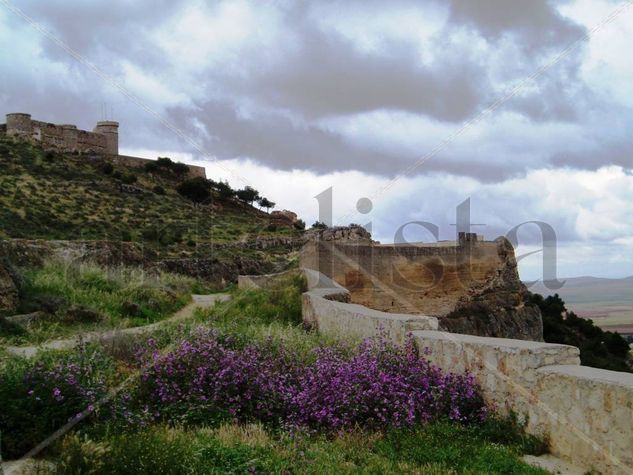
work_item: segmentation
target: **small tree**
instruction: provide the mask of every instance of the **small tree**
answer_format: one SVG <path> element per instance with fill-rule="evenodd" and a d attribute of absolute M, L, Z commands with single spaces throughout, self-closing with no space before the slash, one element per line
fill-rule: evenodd
<path fill-rule="evenodd" d="M 183 181 L 176 189 L 176 190 L 180 195 L 189 199 L 195 203 L 201 203 L 207 200 L 211 197 L 211 187 L 209 181 L 202 177 L 195 177 L 195 178 Z"/>
<path fill-rule="evenodd" d="M 225 201 L 234 198 L 236 193 L 230 186 L 227 182 L 215 182 L 210 179 L 211 187 L 217 191 L 220 199 Z"/>
<path fill-rule="evenodd" d="M 249 204 L 251 204 L 259 198 L 259 192 L 250 186 L 246 186 L 245 188 L 237 191 L 236 195 L 238 199 Z"/>
<path fill-rule="evenodd" d="M 258 203 L 262 208 L 266 208 L 267 212 L 268 212 L 269 209 L 275 206 L 275 203 L 271 201 L 264 197 L 262 197 L 258 199 Z"/>

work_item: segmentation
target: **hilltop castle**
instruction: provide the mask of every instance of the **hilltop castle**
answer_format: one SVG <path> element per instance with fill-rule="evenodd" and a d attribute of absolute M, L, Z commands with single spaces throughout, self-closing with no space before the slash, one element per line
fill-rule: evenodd
<path fill-rule="evenodd" d="M 59 124 L 49 123 L 32 119 L 31 114 L 25 113 L 8 113 L 6 117 L 6 124 L 0 124 L 0 134 L 4 134 L 37 144 L 48 150 L 55 150 L 60 152 L 102 155 L 117 163 L 136 168 L 142 168 L 151 160 L 139 157 L 125 156 L 119 154 L 118 132 L 119 123 L 115 121 L 98 121 L 93 131 L 79 130 L 76 125 L 68 124 Z M 206 178 L 206 173 L 204 167 L 188 165 L 192 177 L 201 176 Z"/>
<path fill-rule="evenodd" d="M 119 123 L 115 121 L 101 121 L 97 123 L 93 131 L 79 130 L 76 125 L 66 124 L 61 125 L 34 120 L 26 113 L 11 113 L 6 115 L 6 124 L 0 125 L 0 130 L 4 127 L 6 135 L 17 137 L 39 143 L 44 147 L 66 152 L 95 153 L 110 155 L 118 155 L 118 131 Z"/>

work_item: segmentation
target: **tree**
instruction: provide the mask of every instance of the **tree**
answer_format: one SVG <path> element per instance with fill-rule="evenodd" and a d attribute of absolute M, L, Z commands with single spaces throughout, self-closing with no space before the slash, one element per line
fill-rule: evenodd
<path fill-rule="evenodd" d="M 259 198 L 259 192 L 250 186 L 246 186 L 245 188 L 237 191 L 236 195 L 238 199 L 249 204 L 251 204 Z"/>
<path fill-rule="evenodd" d="M 265 197 L 261 197 L 258 199 L 258 203 L 262 208 L 266 208 L 268 213 L 268 211 L 269 209 L 275 206 L 276 203 L 272 202 L 266 198 Z"/>
<path fill-rule="evenodd" d="M 216 190 L 218 194 L 220 199 L 224 201 L 234 198 L 236 193 L 230 186 L 227 182 L 216 182 L 212 180 L 209 180 L 212 188 Z"/>
<path fill-rule="evenodd" d="M 196 177 L 191 179 L 183 181 L 176 189 L 176 190 L 180 195 L 189 199 L 195 203 L 201 203 L 207 200 L 211 197 L 211 187 L 209 181 L 202 177 Z"/>
<path fill-rule="evenodd" d="M 316 222 L 312 224 L 312 229 L 326 229 L 329 227 L 324 222 L 316 221 Z"/>

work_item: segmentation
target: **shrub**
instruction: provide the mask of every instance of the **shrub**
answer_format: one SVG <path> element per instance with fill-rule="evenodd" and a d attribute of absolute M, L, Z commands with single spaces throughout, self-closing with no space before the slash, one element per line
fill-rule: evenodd
<path fill-rule="evenodd" d="M 126 174 L 121 176 L 121 181 L 126 184 L 132 184 L 137 182 L 137 178 L 136 175 L 132 174 Z"/>
<path fill-rule="evenodd" d="M 291 352 L 270 342 L 240 346 L 234 339 L 222 337 L 218 332 L 201 330 L 178 344 L 175 350 L 162 357 L 155 353 L 153 362 L 141 377 L 142 382 L 138 397 L 140 404 L 149 404 L 152 410 L 166 420 L 190 422 L 236 418 L 243 421 L 254 420 L 276 424 L 284 423 L 324 430 L 348 430 L 356 426 L 381 428 L 407 426 L 442 418 L 466 423 L 485 421 L 487 411 L 478 387 L 471 375 L 445 374 L 420 355 L 412 338 L 402 347 L 381 339 L 365 340 L 351 357 L 333 346 L 316 349 L 316 361 L 307 362 Z"/>
<path fill-rule="evenodd" d="M 178 185 L 177 189 L 176 189 L 179 194 L 195 203 L 201 203 L 209 199 L 211 194 L 209 181 L 202 177 L 196 177 L 185 181 Z"/>
<path fill-rule="evenodd" d="M 95 402 L 106 395 L 107 389 L 106 379 L 112 375 L 112 365 L 110 359 L 99 353 L 82 349 L 80 351 L 64 356 L 57 360 L 44 356 L 34 361 L 15 358 L 9 360 L 3 367 L 0 373 L 0 399 L 2 406 L 0 413 L 0 427 L 2 427 L 2 456 L 8 458 L 18 458 L 85 409 L 96 410 Z"/>
<path fill-rule="evenodd" d="M 158 195 L 164 195 L 166 194 L 165 190 L 162 186 L 158 185 L 155 185 L 153 188 L 153 192 Z"/>
<path fill-rule="evenodd" d="M 326 229 L 329 227 L 324 222 L 316 221 L 316 222 L 312 224 L 311 228 L 314 229 Z"/>
<path fill-rule="evenodd" d="M 111 163 L 107 162 L 105 162 L 101 167 L 101 172 L 105 175 L 111 175 L 114 171 L 114 167 Z"/>

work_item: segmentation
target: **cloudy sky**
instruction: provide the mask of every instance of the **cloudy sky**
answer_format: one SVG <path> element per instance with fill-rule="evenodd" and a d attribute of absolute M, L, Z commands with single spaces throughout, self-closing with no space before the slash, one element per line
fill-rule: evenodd
<path fill-rule="evenodd" d="M 309 225 L 320 215 L 316 197 L 332 186 L 334 222 L 370 224 L 376 239 L 389 243 L 401 225 L 417 220 L 439 225 L 440 239 L 454 239 L 456 206 L 470 198 L 473 230 L 492 239 L 529 220 L 549 223 L 558 235 L 558 275 L 620 277 L 633 274 L 633 59 L 633 4 L 606 0 L 389 0 L 302 1 L 54 0 L 0 0 L 0 113 L 27 111 L 38 119 L 90 128 L 103 117 L 120 121 L 121 152 L 150 157 L 165 156 L 206 166 L 209 178 L 226 179 L 236 188 L 251 184 L 281 207 L 295 210 Z M 538 228 L 533 223 L 520 229 L 518 255 L 541 248 Z M 522 278 L 537 279 L 541 276 L 541 254 L 520 260 Z M 421 226 L 408 225 L 403 235 L 409 240 L 434 240 Z M 357 211 L 357 199 L 370 197 L 373 209 L 364 215 Z"/>

